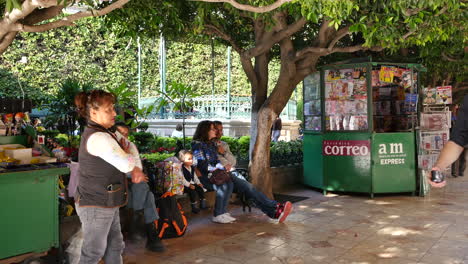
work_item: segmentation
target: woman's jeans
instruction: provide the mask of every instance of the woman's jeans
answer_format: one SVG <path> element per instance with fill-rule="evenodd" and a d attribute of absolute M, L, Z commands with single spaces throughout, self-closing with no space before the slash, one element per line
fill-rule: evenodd
<path fill-rule="evenodd" d="M 76 203 L 76 210 L 82 224 L 83 242 L 79 264 L 97 264 L 102 257 L 105 263 L 122 264 L 122 253 L 125 245 L 124 244 L 120 226 L 119 207 L 113 208 L 87 207 L 81 207 Z"/>
<path fill-rule="evenodd" d="M 150 190 L 148 185 L 145 181 L 140 183 L 132 183 L 130 187 L 130 193 L 128 201 L 128 208 L 132 208 L 134 210 L 140 210 L 144 209 L 144 218 L 146 224 L 151 223 L 159 219 L 159 216 L 156 208 L 154 195 Z"/>
<path fill-rule="evenodd" d="M 214 215 L 215 217 L 219 215 L 221 215 L 227 213 L 227 208 L 231 195 L 233 191 L 233 186 L 234 186 L 232 181 L 230 181 L 222 185 L 218 185 L 212 184 L 213 188 L 216 192 L 216 198 L 214 211 Z"/>
<path fill-rule="evenodd" d="M 219 215 L 221 215 L 227 213 L 227 208 L 233 189 L 234 186 L 232 181 L 226 183 L 222 185 L 216 185 L 211 183 L 207 177 L 201 177 L 200 180 L 204 186 L 205 188 L 210 189 L 216 191 L 216 197 L 214 211 L 214 215 L 215 217 Z"/>
<path fill-rule="evenodd" d="M 276 210 L 278 202 L 273 200 L 270 200 L 267 196 L 255 189 L 255 187 L 236 171 L 231 171 L 232 181 L 238 193 L 244 193 L 247 199 L 252 200 L 255 206 L 260 209 L 260 210 L 271 218 L 275 218 Z"/>

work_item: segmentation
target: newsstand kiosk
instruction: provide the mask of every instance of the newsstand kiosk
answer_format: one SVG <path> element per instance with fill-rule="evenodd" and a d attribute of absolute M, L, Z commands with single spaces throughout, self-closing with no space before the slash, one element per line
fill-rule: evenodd
<path fill-rule="evenodd" d="M 309 186 L 322 189 L 324 194 L 328 191 L 335 191 L 369 193 L 372 197 L 377 193 L 399 193 L 406 192 L 415 193 L 417 176 L 416 131 L 418 120 L 418 110 L 419 73 L 426 70 L 420 65 L 413 64 L 362 62 L 360 63 L 338 64 L 323 66 L 320 71 L 306 77 L 303 83 L 304 99 L 304 183 Z"/>

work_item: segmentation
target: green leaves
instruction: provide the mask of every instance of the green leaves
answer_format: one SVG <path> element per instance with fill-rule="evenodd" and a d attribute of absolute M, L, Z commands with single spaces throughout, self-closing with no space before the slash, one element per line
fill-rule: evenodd
<path fill-rule="evenodd" d="M 21 1 L 19 0 L 5 0 L 6 2 L 6 10 L 7 12 L 11 12 L 14 9 L 21 9 Z"/>
<path fill-rule="evenodd" d="M 175 81 L 171 81 L 166 92 L 160 92 L 164 95 L 160 99 L 157 108 L 158 111 L 163 108 L 171 104 L 173 109 L 173 110 L 177 110 L 181 112 L 187 112 L 191 108 L 193 104 L 191 101 L 192 98 L 199 96 L 199 94 L 194 91 L 191 87 L 181 83 Z"/>

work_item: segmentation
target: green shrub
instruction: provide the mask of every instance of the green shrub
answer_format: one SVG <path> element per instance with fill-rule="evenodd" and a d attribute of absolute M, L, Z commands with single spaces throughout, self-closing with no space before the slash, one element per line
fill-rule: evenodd
<path fill-rule="evenodd" d="M 144 161 L 150 163 L 155 164 L 155 163 L 163 161 L 168 158 L 174 156 L 175 153 L 146 153 L 144 154 L 140 154 L 140 158 Z"/>
<path fill-rule="evenodd" d="M 152 133 L 146 132 L 140 131 L 142 132 L 136 132 L 132 133 L 129 137 L 130 141 L 134 142 L 137 147 L 138 151 L 141 153 L 146 153 L 150 152 L 153 148 L 155 137 Z"/>

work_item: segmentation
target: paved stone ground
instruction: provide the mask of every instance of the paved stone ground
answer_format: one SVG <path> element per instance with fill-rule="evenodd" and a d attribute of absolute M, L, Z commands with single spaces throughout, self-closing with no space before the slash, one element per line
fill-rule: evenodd
<path fill-rule="evenodd" d="M 246 263 L 260 264 L 265 263 L 348 263 L 362 264 L 371 263 L 418 263 L 449 264 L 468 263 L 468 176 L 455 178 L 450 178 L 447 186 L 443 189 L 434 189 L 425 197 L 408 196 L 404 194 L 380 196 L 371 199 L 367 196 L 347 195 L 330 195 L 326 196 L 308 189 L 288 194 L 307 196 L 311 198 L 294 204 L 294 211 L 285 223 L 281 224 L 271 220 L 255 208 L 252 213 L 243 213 L 241 207 L 230 206 L 231 214 L 239 220 L 232 224 L 215 224 L 210 221 L 210 211 L 191 218 L 189 229 L 184 237 L 164 241 L 168 248 L 167 252 L 159 254 L 146 251 L 143 244 L 127 244 L 124 259 L 126 263 L 160 263 L 171 264 L 190 263 L 223 264 Z"/>

